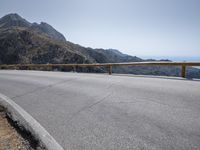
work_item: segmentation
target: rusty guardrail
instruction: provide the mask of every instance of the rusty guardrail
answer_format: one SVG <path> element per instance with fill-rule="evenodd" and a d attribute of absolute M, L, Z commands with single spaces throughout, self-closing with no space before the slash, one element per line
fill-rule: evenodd
<path fill-rule="evenodd" d="M 26 67 L 28 70 L 28 68 L 39 67 L 46 67 L 44 68 L 53 67 L 73 67 L 74 71 L 75 71 L 77 67 L 108 67 L 108 72 L 111 76 L 112 72 L 112 67 L 117 66 L 181 66 L 181 77 L 185 78 L 186 76 L 186 67 L 189 66 L 200 66 L 200 62 L 179 62 L 161 61 L 155 61 L 151 62 L 133 62 L 115 63 L 104 63 L 86 64 L 19 64 L 5 65 L 7 64 L 0 65 L 0 70 L 1 68 L 12 69 L 12 68 L 16 69 L 20 67 Z"/>

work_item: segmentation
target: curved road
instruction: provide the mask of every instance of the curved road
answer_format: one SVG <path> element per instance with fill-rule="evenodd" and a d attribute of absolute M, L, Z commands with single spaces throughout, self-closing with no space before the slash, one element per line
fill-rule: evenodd
<path fill-rule="evenodd" d="M 115 76 L 93 74 L 73 73 L 50 72 L 34 71 L 0 71 L 0 93 L 8 96 L 35 118 L 56 140 L 64 149 L 83 149 L 87 150 L 92 149 L 135 149 L 141 150 L 145 149 L 160 150 L 165 150 L 179 149 L 183 150 L 196 149 L 200 149 L 200 81 L 192 81 L 175 78 L 163 78 Z"/>

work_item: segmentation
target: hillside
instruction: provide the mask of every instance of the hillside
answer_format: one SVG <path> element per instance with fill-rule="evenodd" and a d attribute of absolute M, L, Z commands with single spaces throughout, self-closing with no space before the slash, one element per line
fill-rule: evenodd
<path fill-rule="evenodd" d="M 87 48 L 73 43 L 66 40 L 65 37 L 51 26 L 46 23 L 42 22 L 40 24 L 36 23 L 31 23 L 27 21 L 17 14 L 10 14 L 5 16 L 0 19 L 0 64 L 19 64 L 32 63 L 36 64 L 57 63 L 98 63 L 125 62 L 146 61 L 134 56 L 126 55 L 117 50 L 113 49 L 97 49 Z M 179 76 L 180 68 L 176 67 L 119 67 L 117 68 L 113 68 L 113 71 L 117 73 L 124 73 L 143 74 L 162 75 L 166 75 Z M 200 78 L 200 70 L 193 68 L 189 68 L 188 75 L 186 76 L 191 77 Z M 105 72 L 105 68 L 87 69 L 83 69 L 83 70 L 79 68 L 79 71 L 86 71 Z"/>

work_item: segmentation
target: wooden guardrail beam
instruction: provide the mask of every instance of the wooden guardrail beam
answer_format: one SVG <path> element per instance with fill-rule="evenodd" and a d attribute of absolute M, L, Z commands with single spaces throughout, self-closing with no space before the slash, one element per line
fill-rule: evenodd
<path fill-rule="evenodd" d="M 58 66 L 63 67 L 61 66 L 66 67 L 70 67 L 75 66 L 80 67 L 84 67 L 107 66 L 111 65 L 112 66 L 141 66 L 139 65 L 146 66 L 151 66 L 156 65 L 161 66 L 163 65 L 168 66 L 166 65 L 173 66 L 183 66 L 181 65 L 190 66 L 200 66 L 200 62 L 171 62 L 165 61 L 167 62 L 163 61 L 154 61 L 156 62 L 152 61 L 154 62 L 133 62 L 117 63 L 103 63 L 87 64 L 14 64 L 8 65 L 4 64 L 0 65 L 0 67 L 24 67 L 22 66 L 27 67 L 28 66 L 39 67 L 44 67 L 49 66 L 54 67 Z"/>
<path fill-rule="evenodd" d="M 149 62 L 133 62 L 115 63 L 104 63 L 86 64 L 14 64 L 8 65 L 4 64 L 0 65 L 0 69 L 3 68 L 15 68 L 26 67 L 30 68 L 37 67 L 46 67 L 50 68 L 55 67 L 73 67 L 74 72 L 76 72 L 76 68 L 79 67 L 108 67 L 108 70 L 109 74 L 112 74 L 112 67 L 117 66 L 180 66 L 182 67 L 181 71 L 181 75 L 184 79 L 186 76 L 186 66 L 200 66 L 200 62 L 179 62 L 161 61 L 153 61 Z"/>

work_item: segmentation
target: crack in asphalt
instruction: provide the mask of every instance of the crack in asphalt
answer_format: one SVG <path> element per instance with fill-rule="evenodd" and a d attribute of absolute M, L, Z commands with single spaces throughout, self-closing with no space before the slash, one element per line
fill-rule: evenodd
<path fill-rule="evenodd" d="M 113 90 L 112 92 L 110 92 L 105 96 L 99 100 L 98 100 L 92 104 L 88 106 L 86 106 L 82 108 L 76 112 L 69 118 L 67 122 L 70 122 L 73 118 L 77 116 L 82 112 L 95 106 L 96 105 L 97 105 L 103 101 L 107 98 L 111 96 L 113 94 Z M 111 84 L 106 88 L 107 90 L 111 88 L 114 84 L 115 84 L 117 83 L 113 83 Z"/>

